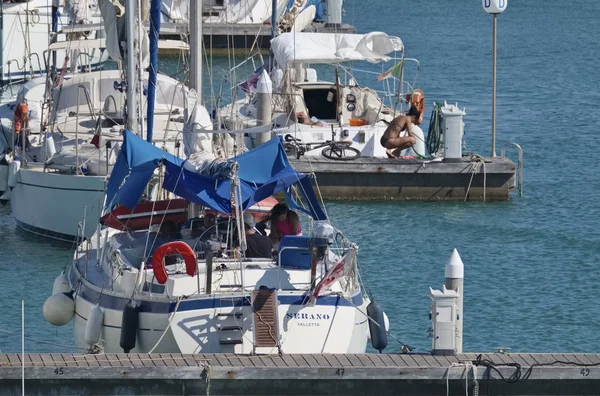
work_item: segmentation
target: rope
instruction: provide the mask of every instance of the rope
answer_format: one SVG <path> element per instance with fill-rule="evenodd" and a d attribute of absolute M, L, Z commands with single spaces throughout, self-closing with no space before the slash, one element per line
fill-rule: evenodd
<path fill-rule="evenodd" d="M 471 176 L 466 192 L 464 200 L 465 203 L 467 201 L 472 182 L 475 174 L 477 174 L 478 170 L 476 166 L 476 162 L 482 165 L 484 181 L 483 188 L 483 202 L 486 203 L 486 191 L 487 177 L 485 165 L 485 161 L 484 157 L 478 154 L 471 154 Z"/>
<path fill-rule="evenodd" d="M 366 317 L 373 323 L 377 325 L 378 327 L 383 328 L 387 335 L 388 335 L 398 343 L 401 345 L 403 353 L 405 351 L 411 352 L 413 348 L 406 344 L 400 341 L 400 340 L 387 330 L 378 323 L 365 312 L 364 312 L 349 299 L 343 295 L 339 292 L 338 293 L 334 293 L 345 300 L 349 303 L 355 308 L 362 314 Z"/>
<path fill-rule="evenodd" d="M 162 340 L 170 327 L 171 324 L 174 318 L 179 306 L 181 301 L 184 296 L 179 296 L 174 310 L 165 329 L 156 343 L 148 353 L 150 354 L 155 350 Z"/>
<path fill-rule="evenodd" d="M 473 375 L 473 396 L 479 396 L 479 385 L 477 377 L 477 366 L 470 362 L 466 362 L 458 363 L 454 362 L 447 368 L 446 379 L 446 396 L 449 396 L 449 384 L 450 370 L 454 367 L 464 367 L 465 389 L 465 396 L 469 396 L 468 376 L 468 372 L 471 371 Z"/>

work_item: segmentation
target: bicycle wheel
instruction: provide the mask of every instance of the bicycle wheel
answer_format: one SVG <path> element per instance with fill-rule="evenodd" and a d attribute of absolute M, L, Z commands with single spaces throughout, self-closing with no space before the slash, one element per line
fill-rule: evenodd
<path fill-rule="evenodd" d="M 359 150 L 355 148 L 350 146 L 347 142 L 333 142 L 324 148 L 321 153 L 326 158 L 334 160 L 347 161 L 353 160 L 359 158 L 361 155 Z"/>

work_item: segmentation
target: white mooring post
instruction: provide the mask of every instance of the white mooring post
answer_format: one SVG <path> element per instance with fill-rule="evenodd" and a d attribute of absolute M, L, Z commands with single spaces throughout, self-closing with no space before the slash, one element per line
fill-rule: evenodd
<path fill-rule="evenodd" d="M 257 118 L 261 126 L 262 125 L 271 125 L 272 121 L 272 104 L 271 100 L 272 92 L 272 81 L 264 68 L 257 82 Z M 256 133 L 254 141 L 256 147 L 270 140 L 271 136 L 271 131 L 266 132 Z"/>
<path fill-rule="evenodd" d="M 446 289 L 456 291 L 458 296 L 456 302 L 456 341 L 455 345 L 457 353 L 462 353 L 463 325 L 463 298 L 464 292 L 463 288 L 464 280 L 464 265 L 456 249 L 454 249 L 450 258 L 445 267 L 445 285 Z"/>

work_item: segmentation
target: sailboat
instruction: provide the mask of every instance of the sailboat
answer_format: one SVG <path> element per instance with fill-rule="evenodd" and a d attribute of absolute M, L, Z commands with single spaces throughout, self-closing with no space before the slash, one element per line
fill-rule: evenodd
<path fill-rule="evenodd" d="M 141 61 L 135 55 L 141 53 L 143 39 L 136 36 L 135 2 L 127 0 L 124 17 L 117 17 L 118 10 L 110 1 L 100 0 L 107 35 L 106 46 L 113 59 L 127 59 L 126 78 L 118 71 L 105 71 L 75 75 L 61 82 L 50 95 L 53 101 L 50 118 L 53 129 L 38 135 L 40 144 L 30 146 L 19 154 L 21 167 L 13 181 L 11 200 L 12 213 L 19 227 L 36 234 L 69 241 L 79 238 L 88 238 L 95 232 L 101 212 L 107 178 L 119 152 L 124 124 L 131 130 L 144 134 L 147 140 L 172 153 L 190 155 L 201 149 L 212 155 L 210 141 L 202 131 L 212 129 L 212 123 L 206 110 L 195 98 L 195 92 L 173 78 L 157 74 L 158 23 L 151 23 L 150 41 L 151 65 L 147 75 L 140 75 Z M 143 103 L 146 101 L 148 126 L 144 128 Z M 120 38 L 127 35 L 127 48 L 122 48 Z M 153 2 L 154 16 L 161 2 Z M 156 189 L 148 192 L 156 197 Z"/>
<path fill-rule="evenodd" d="M 383 349 L 387 327 L 382 310 L 367 297 L 361 285 L 357 263 L 357 247 L 333 226 L 318 201 L 309 176 L 295 171 L 289 164 L 281 138 L 275 138 L 255 149 L 220 163 L 219 171 L 197 173 L 186 161 L 160 150 L 126 130 L 122 149 L 112 173 L 106 195 L 106 208 L 121 207 L 135 208 L 155 168 L 164 168 L 163 188 L 185 200 L 194 213 L 218 212 L 230 220 L 222 228 L 224 240 L 211 226 L 204 232 L 215 235 L 208 238 L 193 234 L 193 224 L 203 217 L 191 215 L 176 239 L 165 241 L 150 227 L 140 230 L 103 229 L 78 248 L 71 266 L 55 280 L 53 293 L 44 305 L 44 315 L 51 324 L 63 325 L 73 320 L 76 346 L 106 353 L 126 352 L 201 353 L 223 352 L 251 354 L 289 353 L 364 353 L 370 334 L 378 333 L 376 349 Z M 245 211 L 265 198 L 278 193 L 284 194 L 289 206 L 305 213 L 312 223 L 302 236 L 283 236 L 274 257 L 248 258 L 234 249 L 245 245 L 242 220 Z"/>
<path fill-rule="evenodd" d="M 58 2 L 43 0 L 29 0 L 16 2 L 0 2 L 0 13 L 2 21 L 0 28 L 0 85 L 3 90 L 15 83 L 44 74 L 47 68 L 47 55 L 49 48 L 49 41 L 55 41 L 67 34 L 72 40 L 76 37 L 85 38 L 91 40 L 103 38 L 103 32 L 89 28 L 102 22 L 96 2 L 88 0 Z M 100 48 L 82 49 L 80 55 L 67 62 L 67 67 L 72 67 L 76 64 L 81 68 L 87 67 L 93 70 L 99 69 L 107 58 Z M 65 50 L 60 50 L 57 54 L 59 59 L 65 59 Z"/>
<path fill-rule="evenodd" d="M 419 128 L 424 110 L 424 93 L 415 86 L 420 65 L 417 59 L 405 57 L 403 41 L 398 37 L 390 36 L 383 32 L 371 32 L 365 34 L 288 32 L 271 39 L 271 48 L 274 58 L 273 67 L 264 64 L 247 80 L 238 86 L 245 94 L 245 98 L 234 101 L 220 110 L 220 117 L 227 129 L 238 130 L 249 128 L 258 131 L 264 131 L 286 138 L 289 153 L 309 158 L 328 156 L 322 149 L 324 141 L 338 141 L 350 147 L 346 156 L 329 155 L 329 159 L 350 160 L 359 156 L 366 157 L 387 158 L 386 150 L 380 143 L 380 139 L 392 120 L 414 106 L 420 110 L 422 117 L 410 128 L 418 140 L 414 146 L 404 151 L 402 155 L 420 156 L 425 155 L 425 140 L 423 131 Z M 259 117 L 259 85 L 268 86 L 268 93 L 273 98 L 269 102 L 270 119 L 264 120 Z M 390 68 L 388 72 L 380 73 L 368 69 L 362 64 L 383 64 Z M 336 71 L 331 79 L 319 79 L 318 72 L 324 72 L 328 69 Z M 245 140 L 247 147 L 252 148 L 255 143 L 249 133 Z M 369 80 L 378 85 L 377 90 L 368 86 Z M 301 151 L 296 142 L 300 142 L 307 149 Z"/>

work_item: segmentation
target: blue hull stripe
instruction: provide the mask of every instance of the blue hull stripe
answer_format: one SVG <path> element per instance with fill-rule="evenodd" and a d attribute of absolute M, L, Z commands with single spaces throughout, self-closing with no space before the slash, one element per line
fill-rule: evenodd
<path fill-rule="evenodd" d="M 250 297 L 216 297 L 212 296 L 207 298 L 187 300 L 183 299 L 179 304 L 178 312 L 191 310 L 210 309 L 247 306 L 251 305 Z M 93 304 L 99 303 L 104 308 L 122 311 L 124 306 L 130 299 L 108 294 L 102 294 L 80 282 L 78 295 Z M 327 296 L 319 297 L 316 302 L 316 306 L 361 306 L 364 302 L 362 292 L 360 292 L 349 298 L 350 302 L 339 296 Z M 139 303 L 140 312 L 147 313 L 169 313 L 175 310 L 176 302 L 152 302 L 141 300 Z M 307 303 L 308 299 L 307 295 L 300 296 L 278 295 L 278 299 L 281 304 L 288 305 L 303 305 Z M 72 285 L 77 284 L 77 277 L 75 272 L 72 267 L 69 271 L 69 280 Z"/>

